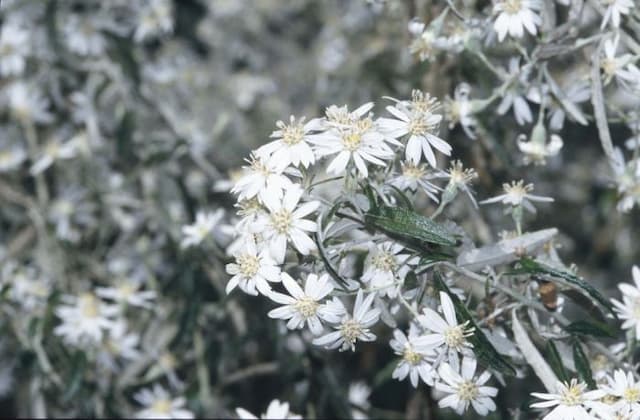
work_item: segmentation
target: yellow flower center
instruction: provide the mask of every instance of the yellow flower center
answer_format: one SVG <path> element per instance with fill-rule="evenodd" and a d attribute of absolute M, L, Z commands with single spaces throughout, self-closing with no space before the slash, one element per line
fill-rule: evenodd
<path fill-rule="evenodd" d="M 81 296 L 79 300 L 80 311 L 83 316 L 87 318 L 95 318 L 99 316 L 99 303 L 95 296 L 88 293 Z"/>
<path fill-rule="evenodd" d="M 303 127 L 300 123 L 295 125 L 290 125 L 282 127 L 282 136 L 283 134 L 282 140 L 286 145 L 291 146 L 299 143 L 303 140 L 304 136 L 304 132 Z"/>
<path fill-rule="evenodd" d="M 385 251 L 377 255 L 373 258 L 372 264 L 379 270 L 387 272 L 391 272 L 395 270 L 397 266 L 397 263 L 394 255 L 390 253 Z"/>
<path fill-rule="evenodd" d="M 253 255 L 245 254 L 240 256 L 237 260 L 241 274 L 247 279 L 252 278 L 256 275 L 259 270 L 260 266 L 258 257 Z"/>
<path fill-rule="evenodd" d="M 340 328 L 341 334 L 345 341 L 351 345 L 355 343 L 357 339 L 362 333 L 362 328 L 360 324 L 354 320 L 348 320 L 343 323 Z"/>
<path fill-rule="evenodd" d="M 403 167 L 403 175 L 408 178 L 418 179 L 422 178 L 425 174 L 426 170 L 424 165 L 418 165 L 408 162 Z"/>
<path fill-rule="evenodd" d="M 637 402 L 640 398 L 640 389 L 636 388 L 627 388 L 623 393 L 623 399 L 627 401 L 628 402 L 633 403 Z"/>
<path fill-rule="evenodd" d="M 466 401 L 470 401 L 474 399 L 478 396 L 478 389 L 477 385 L 473 382 L 469 380 L 467 380 L 458 385 L 457 394 L 460 399 Z"/>
<path fill-rule="evenodd" d="M 413 350 L 411 346 L 407 344 L 403 354 L 403 359 L 410 364 L 415 365 L 419 364 L 422 360 L 422 356 L 418 353 L 414 351 Z"/>
<path fill-rule="evenodd" d="M 155 401 L 153 403 L 151 407 L 151 410 L 156 413 L 169 414 L 171 411 L 171 401 L 163 398 Z"/>
<path fill-rule="evenodd" d="M 566 391 L 562 393 L 561 398 L 561 403 L 567 406 L 572 406 L 581 404 L 582 400 L 582 388 L 576 384 L 572 384 Z"/>
<path fill-rule="evenodd" d="M 342 141 L 343 147 L 347 150 L 351 152 L 358 150 L 362 142 L 362 136 L 360 131 L 349 131 L 342 134 Z"/>
<path fill-rule="evenodd" d="M 502 3 L 502 7 L 503 11 L 507 13 L 507 14 L 514 15 L 518 13 L 522 10 L 522 4 L 521 0 L 506 0 L 506 1 Z"/>
<path fill-rule="evenodd" d="M 310 297 L 306 297 L 297 301 L 294 306 L 297 311 L 306 319 L 316 315 L 319 304 Z"/>
<path fill-rule="evenodd" d="M 287 234 L 290 229 L 292 221 L 292 213 L 285 209 L 281 209 L 271 214 L 271 222 L 272 226 L 277 233 L 282 234 Z"/>

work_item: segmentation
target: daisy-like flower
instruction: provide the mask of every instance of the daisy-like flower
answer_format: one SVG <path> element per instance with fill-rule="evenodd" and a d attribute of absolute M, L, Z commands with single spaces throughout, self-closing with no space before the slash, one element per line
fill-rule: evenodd
<path fill-rule="evenodd" d="M 109 329 L 108 335 L 104 338 L 103 343 L 98 354 L 98 362 L 114 372 L 119 371 L 117 360 L 119 358 L 129 360 L 134 360 L 140 358 L 140 353 L 137 347 L 141 337 L 135 333 L 127 333 L 127 324 L 124 320 L 120 319 Z"/>
<path fill-rule="evenodd" d="M 516 121 L 519 125 L 523 125 L 526 123 L 531 123 L 533 120 L 533 115 L 522 91 L 523 89 L 518 79 L 525 76 L 521 76 L 520 62 L 519 58 L 515 57 L 509 60 L 509 75 L 512 79 L 517 80 L 505 93 L 501 102 L 496 110 L 499 115 L 505 115 L 512 107 Z"/>
<path fill-rule="evenodd" d="M 209 236 L 224 216 L 224 212 L 221 208 L 213 212 L 206 212 L 199 211 L 196 215 L 196 221 L 191 225 L 182 226 L 183 239 L 181 243 L 181 248 L 186 248 L 199 245 Z"/>
<path fill-rule="evenodd" d="M 136 42 L 140 42 L 144 40 L 160 34 L 170 33 L 174 28 L 172 2 L 168 0 L 146 0 L 144 5 L 140 8 L 140 12 L 138 16 L 138 22 L 133 37 Z"/>
<path fill-rule="evenodd" d="M 546 100 L 549 124 L 549 128 L 554 131 L 558 131 L 562 130 L 567 115 L 565 109 L 565 105 L 559 101 L 555 95 L 549 95 L 547 88 L 540 89 L 533 86 L 527 93 L 527 99 L 537 104 L 541 104 L 543 100 Z M 572 81 L 570 85 L 566 88 L 562 88 L 562 94 L 564 98 L 564 103 L 569 102 L 573 104 L 579 109 L 579 104 L 586 102 L 590 99 L 591 91 L 591 87 L 590 83 L 584 80 Z M 568 116 L 571 120 L 576 121 L 571 115 Z"/>
<path fill-rule="evenodd" d="M 546 400 L 538 403 L 531 404 L 531 408 L 544 408 L 555 407 L 552 411 L 545 416 L 542 420 L 589 420 L 595 418 L 586 411 L 599 405 L 598 400 L 607 394 L 601 389 L 591 391 L 587 391 L 587 386 L 584 382 L 580 382 L 576 379 L 572 379 L 569 383 L 558 382 L 556 385 L 556 393 L 532 393 L 531 395 L 539 399 Z"/>
<path fill-rule="evenodd" d="M 608 376 L 607 379 L 608 384 L 604 388 L 608 395 L 611 395 L 618 398 L 618 401 L 614 402 L 613 407 L 616 411 L 620 410 L 626 412 L 636 412 L 636 415 L 640 415 L 640 383 L 635 380 L 632 372 L 626 372 L 620 369 L 614 371 L 613 376 Z"/>
<path fill-rule="evenodd" d="M 466 339 L 473 334 L 474 328 L 469 326 L 469 321 L 459 324 L 457 320 L 453 303 L 450 297 L 444 292 L 439 292 L 442 313 L 444 314 L 444 318 L 431 308 L 424 308 L 423 313 L 417 319 L 421 326 L 426 330 L 434 332 L 416 338 L 415 343 L 422 347 L 430 347 L 437 351 L 440 355 L 439 359 L 434 365 L 438 365 L 441 359 L 446 356 L 450 364 L 457 368 L 459 362 L 458 357 L 458 353 L 466 354 L 473 345 Z"/>
<path fill-rule="evenodd" d="M 632 275 L 635 286 L 624 283 L 620 283 L 618 286 L 622 294 L 622 302 L 615 299 L 611 299 L 615 310 L 618 314 L 619 318 L 623 320 L 622 329 L 634 329 L 636 338 L 640 340 L 640 269 L 637 265 L 632 268 Z"/>
<path fill-rule="evenodd" d="M 629 54 L 624 54 L 618 57 L 616 57 L 619 41 L 619 33 L 614 38 L 605 40 L 603 46 L 602 56 L 600 62 L 600 66 L 604 74 L 604 85 L 608 84 L 614 77 L 625 79 L 624 67 L 633 60 L 633 56 Z"/>
<path fill-rule="evenodd" d="M 87 17 L 81 17 L 77 15 L 69 15 L 64 25 L 63 30 L 66 36 L 64 38 L 70 51 L 81 56 L 97 56 L 102 54 L 106 48 L 106 39 L 102 33 L 97 20 Z"/>
<path fill-rule="evenodd" d="M 283 170 L 290 165 L 297 167 L 301 165 L 306 168 L 315 162 L 315 155 L 308 141 L 310 132 L 316 131 L 321 128 L 317 119 L 305 123 L 305 118 L 303 117 L 297 121 L 295 117 L 291 115 L 289 124 L 286 124 L 282 121 L 278 121 L 275 125 L 279 128 L 272 133 L 270 137 L 277 139 L 260 147 L 257 152 L 262 155 L 270 156 L 270 159 L 279 170 Z"/>
<path fill-rule="evenodd" d="M 302 416 L 295 414 L 290 411 L 289 403 L 280 401 L 276 399 L 270 402 L 266 412 L 259 417 L 261 419 L 290 419 L 295 420 L 302 419 Z M 259 418 L 243 408 L 236 408 L 236 413 L 239 419 L 254 420 Z"/>
<path fill-rule="evenodd" d="M 19 25 L 12 23 L 9 18 L 2 26 L 0 33 L 0 75 L 6 77 L 14 75 L 14 76 L 22 74 L 26 65 L 26 57 L 29 52 L 29 32 Z"/>
<path fill-rule="evenodd" d="M 442 202 L 451 202 L 457 195 L 459 191 L 464 192 L 469 198 L 476 209 L 478 206 L 474 194 L 469 185 L 478 175 L 473 168 L 469 168 L 465 169 L 461 161 L 456 160 L 451 163 L 450 168 L 445 172 L 441 172 L 436 175 L 436 178 L 443 178 L 448 179 L 448 183 L 444 190 L 442 197 Z"/>
<path fill-rule="evenodd" d="M 524 155 L 524 164 L 533 163 L 536 165 L 545 165 L 547 157 L 552 157 L 558 154 L 560 150 L 563 146 L 563 142 L 559 135 L 555 134 L 551 134 L 547 142 L 547 138 L 546 131 L 541 124 L 537 124 L 533 130 L 530 141 L 526 142 L 526 135 L 520 135 L 517 140 L 518 147 Z"/>
<path fill-rule="evenodd" d="M 415 27 L 416 31 L 412 31 L 414 37 L 409 46 L 409 51 L 412 55 L 416 55 L 420 61 L 425 61 L 433 57 L 433 55 L 436 50 L 436 45 L 438 38 L 432 29 L 424 27 L 426 26 L 421 22 L 420 27 Z"/>
<path fill-rule="evenodd" d="M 437 164 L 432 147 L 444 154 L 450 156 L 452 149 L 450 145 L 435 135 L 443 116 L 434 112 L 439 106 L 437 99 L 418 90 L 413 90 L 411 101 L 400 101 L 390 98 L 396 102 L 396 106 L 387 106 L 386 110 L 396 118 L 382 118 L 378 120 L 383 131 L 393 138 L 398 138 L 409 135 L 405 148 L 406 159 L 416 164 L 419 163 L 423 154 L 431 166 L 435 168 Z"/>
<path fill-rule="evenodd" d="M 435 372 L 432 366 L 435 356 L 434 351 L 430 348 L 416 345 L 415 340 L 418 336 L 418 331 L 414 324 L 411 324 L 408 338 L 401 330 L 394 330 L 393 334 L 394 338 L 390 341 L 390 345 L 396 354 L 403 357 L 391 375 L 393 379 L 403 380 L 408 376 L 413 387 L 416 388 L 420 378 L 425 383 L 430 386 L 434 385 L 434 380 Z"/>
<path fill-rule="evenodd" d="M 494 4 L 493 12 L 498 16 L 494 23 L 494 29 L 498 35 L 498 39 L 501 43 L 508 33 L 511 37 L 520 38 L 524 35 L 524 30 L 535 36 L 537 33 L 537 26 L 542 25 L 542 19 L 537 13 L 542 7 L 540 0 L 500 0 Z"/>
<path fill-rule="evenodd" d="M 115 287 L 100 287 L 96 288 L 96 294 L 103 298 L 113 300 L 121 304 L 127 304 L 133 306 L 148 308 L 151 308 L 151 303 L 157 296 L 156 292 L 151 290 L 140 290 L 143 285 L 140 281 L 136 281 L 132 279 L 127 279 L 123 278 L 116 282 Z"/>
<path fill-rule="evenodd" d="M 388 140 L 384 134 L 380 132 L 378 125 L 367 113 L 374 104 L 368 103 L 351 112 L 345 107 L 331 107 L 327 109 L 326 127 L 330 127 L 326 131 L 309 137 L 309 141 L 314 144 L 317 155 L 322 157 L 336 155 L 327 167 L 327 173 L 339 175 L 345 173 L 350 162 L 354 164 L 359 174 L 366 178 L 368 174 L 367 162 L 380 166 L 387 166 L 386 161 L 394 157 L 394 153 L 384 141 Z"/>
<path fill-rule="evenodd" d="M 68 296 L 63 298 L 64 304 L 57 308 L 55 312 L 57 316 L 61 319 L 62 323 L 54 329 L 54 334 L 61 336 L 67 342 L 73 345 L 82 346 L 86 344 L 96 344 L 100 343 L 106 331 L 114 326 L 114 322 L 113 317 L 118 313 L 118 309 L 113 306 L 107 305 L 102 302 L 94 295 L 90 293 L 86 293 L 78 297 Z"/>
<path fill-rule="evenodd" d="M 483 385 L 490 379 L 491 375 L 488 371 L 485 371 L 476 378 L 475 375 L 477 364 L 476 358 L 470 357 L 465 357 L 462 361 L 460 372 L 453 368 L 447 363 L 443 363 L 438 370 L 440 381 L 435 384 L 436 389 L 448 394 L 450 394 L 439 400 L 438 406 L 443 407 L 449 407 L 456 411 L 457 414 L 462 415 L 468 408 L 470 404 L 480 416 L 485 416 L 496 409 L 496 405 L 491 398 L 497 396 L 498 388 Z"/>
<path fill-rule="evenodd" d="M 350 384 L 348 392 L 348 400 L 351 405 L 358 408 L 352 408 L 351 415 L 353 419 L 366 419 L 370 418 L 361 410 L 368 410 L 370 407 L 370 403 L 368 400 L 372 390 L 363 382 L 356 382 Z"/>
<path fill-rule="evenodd" d="M 620 26 L 622 15 L 626 15 L 630 13 L 635 7 L 634 0 L 601 0 L 602 4 L 607 7 L 604 15 L 602 20 L 601 29 L 604 29 L 610 21 L 613 27 L 617 28 Z"/>
<path fill-rule="evenodd" d="M 291 296 L 276 292 L 272 292 L 268 295 L 270 299 L 285 306 L 271 310 L 267 315 L 271 318 L 288 320 L 287 325 L 288 329 L 301 329 L 306 324 L 310 331 L 315 335 L 321 334 L 323 330 L 321 319 L 328 319 L 334 322 L 339 321 L 339 319 L 334 319 L 331 312 L 327 312 L 325 306 L 319 302 L 333 291 L 333 286 L 329 280 L 328 274 L 323 274 L 319 276 L 313 274 L 309 274 L 305 282 L 304 290 L 300 287 L 298 283 L 286 273 L 282 273 L 281 278 L 284 286 Z"/>
<path fill-rule="evenodd" d="M 136 418 L 145 419 L 190 419 L 194 418 L 193 413 L 185 408 L 186 401 L 184 397 L 172 398 L 170 394 L 161 386 L 156 383 L 152 389 L 144 389 L 134 395 L 134 399 L 146 408 L 136 413 Z"/>
<path fill-rule="evenodd" d="M 28 85 L 23 82 L 15 82 L 7 88 L 7 94 L 9 101 L 9 107 L 13 115 L 21 122 L 50 123 L 53 119 L 53 115 L 48 111 L 49 105 L 48 99 L 32 85 Z"/>
<path fill-rule="evenodd" d="M 357 294 L 353 311 L 353 315 L 345 314 L 342 318 L 340 324 L 334 327 L 338 330 L 312 340 L 315 345 L 324 346 L 329 349 L 333 349 L 340 348 L 340 351 L 350 350 L 355 351 L 355 344 L 358 340 L 367 342 L 374 341 L 377 337 L 368 329 L 378 321 L 380 314 L 380 309 L 371 307 L 376 293 L 371 293 L 365 298 L 361 288 Z"/>
<path fill-rule="evenodd" d="M 257 196 L 263 203 L 266 197 L 281 198 L 284 190 L 292 187 L 292 182 L 283 172 L 279 167 L 276 162 L 259 153 L 253 153 L 248 161 L 250 166 L 244 168 L 243 176 L 239 179 L 231 190 L 232 193 L 238 194 L 238 200 L 250 199 Z"/>
<path fill-rule="evenodd" d="M 444 102 L 444 108 L 445 118 L 449 123 L 449 128 L 453 129 L 456 124 L 460 124 L 467 136 L 475 141 L 476 137 L 475 131 L 478 123 L 473 115 L 473 109 L 471 101 L 469 97 L 471 90 L 470 84 L 464 83 L 460 83 L 456 88 L 454 92 L 454 98 L 447 96 Z"/>
<path fill-rule="evenodd" d="M 77 154 L 79 149 L 78 147 L 78 143 L 73 139 L 63 142 L 58 138 L 52 138 L 47 144 L 43 146 L 39 156 L 29 170 L 30 174 L 34 176 L 41 173 L 50 167 L 55 162 L 59 160 L 65 160 L 74 158 Z"/>
<path fill-rule="evenodd" d="M 513 181 L 510 183 L 504 183 L 503 186 L 505 193 L 489 199 L 481 201 L 480 204 L 487 204 L 501 202 L 512 207 L 523 207 L 531 212 L 535 212 L 535 208 L 531 202 L 553 202 L 554 198 L 540 196 L 531 194 L 530 193 L 534 188 L 533 184 L 529 184 L 525 185 L 523 180 L 518 181 Z"/>
<path fill-rule="evenodd" d="M 417 263 L 417 258 L 411 258 L 411 254 L 403 253 L 405 249 L 403 246 L 391 241 L 376 245 L 370 249 L 369 253 L 365 262 L 365 269 L 361 280 L 368 283 L 371 288 L 378 290 L 383 294 L 393 298 L 397 295 L 400 286 L 399 282 L 403 280 L 407 273 L 412 268 L 409 266 Z"/>
<path fill-rule="evenodd" d="M 263 235 L 273 258 L 278 262 L 283 262 L 286 252 L 287 242 L 291 242 L 296 249 L 303 255 L 307 255 L 315 248 L 315 244 L 306 232 L 314 232 L 318 229 L 316 222 L 303 218 L 314 212 L 318 207 L 320 203 L 316 201 L 306 202 L 298 207 L 303 191 L 299 186 L 292 187 L 285 192 L 283 199 L 272 196 L 267 197 L 265 203 L 269 213 L 259 218 L 254 227 L 254 231 Z"/>
<path fill-rule="evenodd" d="M 620 197 L 617 205 L 617 209 L 622 212 L 627 212 L 631 210 L 635 204 L 640 204 L 640 159 L 633 159 L 626 163 L 621 150 L 615 147 L 613 157 L 613 169 L 615 177 L 614 180 L 617 186 L 618 193 Z"/>
<path fill-rule="evenodd" d="M 11 171 L 20 167 L 27 157 L 26 151 L 20 143 L 10 141 L 7 139 L 0 139 L 0 173 Z"/>
<path fill-rule="evenodd" d="M 258 295 L 257 291 L 268 296 L 271 292 L 271 288 L 268 282 L 280 282 L 280 269 L 275 261 L 270 255 L 268 249 L 263 249 L 259 251 L 253 239 L 248 239 L 241 248 L 235 255 L 235 263 L 226 264 L 226 272 L 233 276 L 226 285 L 226 293 L 228 294 L 238 286 L 246 293 L 252 295 Z"/>
<path fill-rule="evenodd" d="M 390 181 L 391 184 L 403 190 L 408 189 L 415 192 L 420 189 L 431 199 L 438 203 L 438 199 L 436 195 L 438 191 L 438 187 L 429 181 L 437 176 L 424 164 L 420 163 L 416 164 L 410 161 L 401 162 L 402 173 L 397 176 Z"/>

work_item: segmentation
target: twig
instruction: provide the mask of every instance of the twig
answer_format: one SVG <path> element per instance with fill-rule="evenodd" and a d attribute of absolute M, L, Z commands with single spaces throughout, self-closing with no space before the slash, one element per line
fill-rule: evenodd
<path fill-rule="evenodd" d="M 600 54 L 603 47 L 603 41 L 601 41 L 593 56 L 591 73 L 592 89 L 592 102 L 600 140 L 611 165 L 614 166 L 614 149 L 608 125 L 604 103 L 602 87 L 602 82 L 600 76 Z"/>

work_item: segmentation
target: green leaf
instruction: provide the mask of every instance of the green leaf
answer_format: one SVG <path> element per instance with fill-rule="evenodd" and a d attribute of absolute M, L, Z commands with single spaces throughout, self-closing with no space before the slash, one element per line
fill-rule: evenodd
<path fill-rule="evenodd" d="M 576 339 L 573 343 L 573 351 L 574 363 L 577 371 L 579 375 L 588 385 L 592 390 L 596 387 L 589 361 L 582 349 L 580 342 Z"/>
<path fill-rule="evenodd" d="M 365 215 L 365 222 L 367 226 L 382 231 L 391 237 L 405 242 L 415 240 L 432 244 L 455 247 L 457 240 L 454 235 L 441 225 L 424 216 L 407 209 L 381 205 L 376 208 Z"/>
<path fill-rule="evenodd" d="M 69 401 L 73 398 L 80 388 L 84 375 L 87 363 L 86 357 L 84 352 L 77 350 L 74 355 L 72 361 L 71 373 L 69 378 L 67 381 L 68 387 L 62 397 L 62 402 L 65 403 Z"/>
<path fill-rule="evenodd" d="M 560 381 L 565 382 L 569 381 L 569 377 L 563 364 L 560 355 L 554 342 L 550 339 L 548 339 L 546 347 L 546 356 L 547 354 L 549 364 Z"/>
<path fill-rule="evenodd" d="M 596 337 L 604 337 L 615 338 L 616 335 L 612 328 L 607 324 L 595 321 L 590 321 L 581 320 L 573 322 L 564 328 L 567 332 L 575 334 L 584 335 L 590 335 Z"/>
<path fill-rule="evenodd" d="M 409 209 L 407 210 L 412 210 L 414 209 L 412 201 L 408 198 L 406 194 L 398 188 L 396 186 L 390 185 L 390 186 L 396 193 L 400 203 L 402 203 L 403 207 Z"/>
<path fill-rule="evenodd" d="M 387 381 L 392 378 L 392 374 L 399 362 L 399 359 L 392 359 L 385 367 L 378 371 L 373 380 L 373 388 L 377 388 L 381 385 Z"/>
<path fill-rule="evenodd" d="M 587 296 L 583 294 L 579 291 L 574 289 L 566 289 L 564 290 L 560 290 L 559 293 L 567 297 L 573 301 L 577 305 L 582 308 L 585 312 L 591 316 L 597 321 L 602 323 L 606 323 L 606 318 L 600 307 L 591 299 Z"/>
<path fill-rule="evenodd" d="M 530 258 L 523 258 L 518 261 L 523 269 L 515 271 L 519 271 L 529 273 L 540 273 L 548 275 L 552 278 L 561 279 L 572 285 L 577 287 L 585 292 L 606 309 L 617 319 L 617 317 L 610 302 L 595 288 L 583 279 L 570 272 L 557 269 L 548 265 Z"/>
<path fill-rule="evenodd" d="M 499 353 L 493 346 L 482 331 L 477 325 L 463 303 L 458 298 L 455 294 L 451 293 L 449 289 L 436 271 L 434 278 L 436 285 L 440 290 L 448 294 L 454 305 L 457 317 L 460 322 L 468 321 L 470 325 L 474 327 L 474 334 L 468 338 L 469 342 L 473 345 L 473 351 L 478 359 L 487 366 L 497 371 L 507 375 L 515 376 L 516 372 L 506 358 Z"/>

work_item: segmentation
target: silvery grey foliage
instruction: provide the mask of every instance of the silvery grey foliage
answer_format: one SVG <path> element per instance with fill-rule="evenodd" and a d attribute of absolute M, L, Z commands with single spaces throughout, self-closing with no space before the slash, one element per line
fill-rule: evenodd
<path fill-rule="evenodd" d="M 640 204 L 640 15 L 632 0 L 356 1 L 139 0 L 5 0 L 0 3 L 0 227 L 0 406 L 7 414 L 21 416 L 177 418 L 211 417 L 266 418 L 435 418 L 461 416 L 572 418 L 639 418 L 640 396 L 635 350 L 640 328 L 639 210 Z"/>

